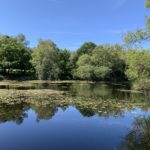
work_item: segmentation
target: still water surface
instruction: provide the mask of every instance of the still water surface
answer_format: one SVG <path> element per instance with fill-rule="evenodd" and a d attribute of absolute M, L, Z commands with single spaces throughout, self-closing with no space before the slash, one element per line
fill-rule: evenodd
<path fill-rule="evenodd" d="M 122 147 L 126 134 L 132 130 L 133 123 L 137 117 L 144 115 L 150 115 L 150 111 L 149 107 L 143 108 L 137 106 L 132 109 L 124 108 L 121 106 L 119 106 L 121 109 L 115 111 L 115 108 L 108 107 L 99 111 L 95 108 L 87 106 L 83 108 L 76 105 L 70 105 L 65 107 L 61 107 L 50 103 L 48 105 L 44 106 L 22 103 L 24 104 L 15 104 L 12 106 L 0 106 L 0 150 L 116 150 L 123 149 Z M 104 99 L 116 99 L 121 101 L 124 100 L 131 102 L 135 102 L 146 103 L 150 100 L 148 93 L 144 93 L 135 91 L 128 91 L 131 90 L 130 86 L 122 84 L 88 84 L 64 83 L 60 84 L 40 83 L 35 83 L 28 89 L 52 89 L 64 91 L 72 96 L 75 101 L 77 97 L 84 98 L 84 103 L 86 104 L 90 103 L 88 98 L 96 99 L 96 101 L 99 101 L 99 98 Z M 23 90 L 27 89 L 22 86 L 18 88 Z M 16 87 L 8 87 L 4 87 L 10 89 Z M 87 98 L 88 103 L 85 103 Z"/>

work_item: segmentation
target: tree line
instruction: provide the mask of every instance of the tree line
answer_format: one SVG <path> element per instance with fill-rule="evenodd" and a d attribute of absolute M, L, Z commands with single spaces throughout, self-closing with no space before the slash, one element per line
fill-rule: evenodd
<path fill-rule="evenodd" d="M 47 80 L 67 80 L 76 79 L 83 80 L 104 81 L 119 80 L 135 80 L 143 78 L 149 79 L 150 75 L 150 50 L 145 50 L 127 49 L 120 45 L 97 45 L 91 42 L 87 42 L 83 43 L 80 48 L 73 52 L 66 49 L 59 49 L 55 43 L 50 40 L 40 40 L 35 48 L 28 48 L 28 42 L 23 34 L 21 34 L 15 37 L 4 35 L 0 35 L 0 72 L 3 76 L 16 75 L 21 75 L 32 74 L 36 79 Z"/>
<path fill-rule="evenodd" d="M 139 29 L 134 32 L 129 32 L 125 35 L 124 40 L 128 47 L 127 49 L 121 45 L 97 45 L 92 42 L 87 42 L 83 43 L 80 48 L 73 52 L 66 49 L 62 49 L 58 48 L 54 42 L 50 40 L 40 40 L 35 48 L 28 48 L 28 42 L 23 34 L 19 34 L 19 35 L 15 37 L 6 35 L 0 35 L 0 74 L 4 76 L 19 75 L 23 76 L 29 74 L 35 79 L 48 80 L 72 80 L 70 79 L 79 80 L 107 81 L 115 80 L 144 81 L 149 83 L 150 79 L 150 50 L 141 50 L 131 47 L 132 44 L 138 43 L 144 41 L 150 40 L 150 20 L 147 16 L 145 29 Z M 147 10 L 150 6 L 150 0 L 145 0 L 145 7 Z"/>

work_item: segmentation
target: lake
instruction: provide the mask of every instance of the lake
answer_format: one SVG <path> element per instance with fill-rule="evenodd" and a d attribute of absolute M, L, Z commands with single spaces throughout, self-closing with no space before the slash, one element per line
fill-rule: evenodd
<path fill-rule="evenodd" d="M 141 92 L 133 90 L 129 84 L 123 83 L 104 83 L 66 82 L 62 83 L 40 82 L 36 82 L 28 83 L 24 82 L 6 83 L 1 82 L 0 87 L 1 94 L 0 103 L 0 150 L 84 150 L 117 150 L 124 149 L 126 141 L 125 140 L 126 135 L 132 130 L 136 118 L 150 115 L 150 97 L 149 92 Z"/>

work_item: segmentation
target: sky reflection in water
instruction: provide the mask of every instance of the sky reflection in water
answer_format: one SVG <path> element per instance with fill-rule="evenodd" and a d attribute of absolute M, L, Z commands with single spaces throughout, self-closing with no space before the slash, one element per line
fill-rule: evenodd
<path fill-rule="evenodd" d="M 102 102 L 102 105 L 97 97 L 106 98 L 112 97 L 113 91 L 117 91 L 113 98 L 119 93 L 117 88 L 112 88 L 107 86 L 97 85 L 96 86 L 90 85 L 75 85 L 70 84 L 66 86 L 54 85 L 47 85 L 46 83 L 47 88 L 57 89 L 61 90 L 65 88 L 67 92 L 71 94 L 74 99 L 78 97 L 83 99 L 74 103 L 70 104 L 71 103 L 66 104 L 61 107 L 58 103 L 53 103 L 45 101 L 44 107 L 35 101 L 31 103 L 25 103 L 9 105 L 0 105 L 0 150 L 61 150 L 84 150 L 119 150 L 126 134 L 131 131 L 133 123 L 138 116 L 144 115 L 149 116 L 150 112 L 149 108 L 133 107 L 126 108 L 125 104 L 115 103 L 120 106 L 115 108 L 109 100 L 109 108 L 107 105 L 107 101 Z M 142 102 L 143 95 L 139 93 L 134 94 L 128 93 L 126 98 L 121 94 L 122 99 L 129 98 L 134 98 L 129 100 L 131 101 L 137 98 L 138 102 Z M 39 85 L 35 88 L 44 89 L 43 85 Z M 95 97 L 96 100 L 90 101 L 89 97 Z"/>

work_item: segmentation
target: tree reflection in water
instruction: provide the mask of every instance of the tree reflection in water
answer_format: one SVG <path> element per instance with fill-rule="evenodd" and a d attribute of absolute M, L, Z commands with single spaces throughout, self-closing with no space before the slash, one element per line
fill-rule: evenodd
<path fill-rule="evenodd" d="M 36 120 L 39 121 L 45 119 L 43 120 L 48 120 L 52 118 L 55 114 L 57 112 L 58 108 L 62 108 L 60 109 L 65 110 L 70 106 L 74 106 L 84 117 L 91 117 L 95 115 L 96 115 L 108 118 L 109 117 L 123 117 L 125 113 L 125 112 L 134 110 L 138 107 L 145 111 L 149 110 L 149 106 L 143 103 L 135 103 L 123 101 L 119 101 L 114 99 L 97 99 L 81 97 L 73 97 L 65 95 L 64 95 L 59 96 L 51 98 L 53 99 L 42 98 L 32 97 L 32 99 L 28 99 L 24 98 L 13 101 L 13 99 L 8 99 L 6 104 L 6 100 L 2 101 L 2 99 L 1 98 L 0 111 L 0 122 L 14 121 L 18 124 L 22 123 L 25 117 L 27 117 L 27 113 L 26 110 L 31 109 L 35 112 L 37 117 Z"/>
<path fill-rule="evenodd" d="M 48 120 L 52 119 L 60 108 L 64 111 L 70 106 L 72 106 L 78 110 L 83 117 L 92 117 L 92 118 L 86 120 L 92 121 L 92 120 L 96 114 L 96 119 L 102 119 L 112 121 L 116 123 L 121 123 L 120 129 L 123 128 L 122 131 L 125 130 L 124 134 L 126 134 L 126 130 L 122 121 L 126 121 L 126 119 L 132 118 L 132 112 L 136 111 L 139 107 L 142 114 L 149 111 L 150 109 L 149 101 L 150 95 L 144 97 L 143 94 L 133 94 L 129 92 L 122 92 L 118 91 L 119 87 L 115 88 L 109 88 L 104 85 L 87 84 L 79 85 L 80 84 L 67 85 L 68 90 L 65 86 L 52 84 L 51 86 L 55 86 L 51 89 L 61 89 L 58 91 L 47 89 L 50 84 L 48 84 L 43 87 L 38 87 L 38 89 L 23 90 L 19 90 L 7 89 L 0 90 L 0 123 L 13 122 L 19 125 L 23 124 L 30 111 L 27 110 L 33 110 L 37 122 L 44 120 Z M 133 130 L 127 134 L 123 143 L 121 143 L 121 150 L 150 150 L 150 117 L 137 118 L 133 126 Z M 107 136 L 117 135 L 114 128 L 119 130 L 118 126 L 109 126 L 114 131 Z M 107 129 L 102 133 L 104 134 L 100 133 L 104 140 Z M 127 125 L 129 126 L 133 123 L 128 120 Z M 117 146 L 118 144 L 120 147 L 120 137 L 119 137 Z M 110 129 L 107 123 L 106 128 Z M 98 125 L 100 130 L 103 129 Z M 65 119 L 64 123 L 68 123 Z M 110 120 L 105 118 L 110 117 Z M 39 123 L 38 127 L 42 126 Z M 105 120 L 103 124 L 105 127 Z M 101 140 L 100 137 L 96 139 Z M 61 91 L 65 89 L 67 91 Z M 108 141 L 106 138 L 106 144 Z M 123 116 L 125 118 L 122 120 Z M 42 90 L 39 88 L 43 88 Z M 69 113 L 70 116 L 70 110 Z"/>
<path fill-rule="evenodd" d="M 149 117 L 141 116 L 143 117 L 138 117 L 136 118 L 134 124 L 133 122 L 133 127 L 131 131 L 126 135 L 123 143 L 121 149 L 128 150 L 150 150 L 150 115 Z"/>
<path fill-rule="evenodd" d="M 0 123 L 3 123 L 8 121 L 12 121 L 19 125 L 23 123 L 24 118 L 27 118 L 28 116 L 26 112 L 26 109 L 27 111 L 29 107 L 27 105 L 23 104 L 17 104 L 15 105 L 0 105 Z"/>

